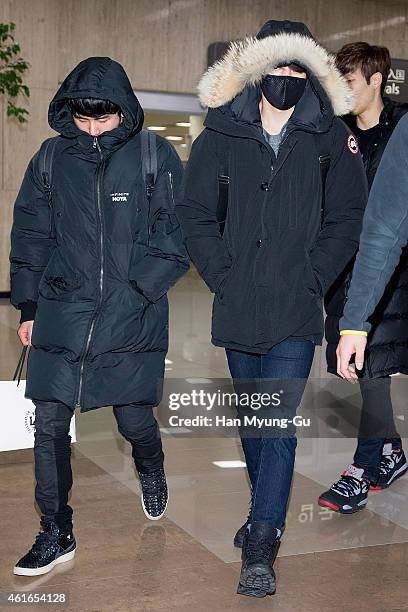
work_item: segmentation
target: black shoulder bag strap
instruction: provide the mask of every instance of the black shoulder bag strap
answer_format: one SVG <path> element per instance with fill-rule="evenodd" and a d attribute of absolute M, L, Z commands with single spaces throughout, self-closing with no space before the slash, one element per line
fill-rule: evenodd
<path fill-rule="evenodd" d="M 229 192 L 229 186 L 230 180 L 226 155 L 225 150 L 222 153 L 220 166 L 218 176 L 218 199 L 216 215 L 217 221 L 219 224 L 219 229 L 221 236 L 223 235 L 228 208 Z"/>

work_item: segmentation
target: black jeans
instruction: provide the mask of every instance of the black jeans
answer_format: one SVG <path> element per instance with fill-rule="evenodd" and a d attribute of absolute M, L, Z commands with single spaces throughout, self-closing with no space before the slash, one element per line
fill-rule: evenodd
<path fill-rule="evenodd" d="M 74 409 L 62 403 L 39 401 L 35 400 L 36 411 L 35 422 L 35 440 L 34 447 L 36 486 L 35 497 L 42 514 L 42 522 L 55 521 L 63 532 L 68 532 L 72 527 L 72 509 L 68 503 L 68 498 L 73 482 L 71 466 L 71 439 L 69 435 L 70 424 Z M 115 406 L 113 409 L 119 431 L 125 439 L 130 442 L 136 467 L 139 472 L 150 472 L 162 467 L 164 458 L 158 424 L 154 417 L 152 407 L 134 404 Z"/>
<path fill-rule="evenodd" d="M 387 376 L 375 379 L 360 379 L 360 389 L 363 401 L 357 448 L 354 457 L 354 464 L 364 469 L 364 474 L 371 482 L 376 483 L 380 474 L 382 451 L 385 440 L 392 442 L 393 448 L 401 448 L 401 439 L 396 430 L 393 414 L 393 410 L 391 398 L 391 378 Z"/>

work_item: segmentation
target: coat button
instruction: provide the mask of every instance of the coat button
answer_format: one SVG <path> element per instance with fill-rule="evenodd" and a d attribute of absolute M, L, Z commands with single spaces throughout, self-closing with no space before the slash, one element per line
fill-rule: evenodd
<path fill-rule="evenodd" d="M 139 208 L 138 206 L 136 209 L 136 213 L 137 211 L 139 213 L 141 210 L 140 206 Z"/>
<path fill-rule="evenodd" d="M 261 189 L 264 191 L 269 191 L 269 184 L 267 182 L 263 182 L 262 184 L 261 182 Z"/>
<path fill-rule="evenodd" d="M 260 248 L 262 244 L 262 239 L 258 239 L 256 243 L 257 247 Z"/>
<path fill-rule="evenodd" d="M 62 213 L 61 212 L 57 212 L 57 217 L 61 217 L 62 215 Z"/>

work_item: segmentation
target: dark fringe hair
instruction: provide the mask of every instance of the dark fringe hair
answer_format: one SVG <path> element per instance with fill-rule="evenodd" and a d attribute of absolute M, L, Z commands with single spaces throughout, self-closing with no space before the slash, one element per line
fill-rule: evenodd
<path fill-rule="evenodd" d="M 391 66 L 391 60 L 388 48 L 379 46 L 374 46 L 364 42 L 355 42 L 344 45 L 336 54 L 336 66 L 343 76 L 360 68 L 368 84 L 371 77 L 374 73 L 378 72 L 382 74 L 381 92 L 383 95 Z"/>
<path fill-rule="evenodd" d="M 79 115 L 87 117 L 98 118 L 107 115 L 120 113 L 121 111 L 120 107 L 109 100 L 98 99 L 94 98 L 73 98 L 71 99 L 67 99 L 66 103 L 70 111 L 74 117 Z"/>

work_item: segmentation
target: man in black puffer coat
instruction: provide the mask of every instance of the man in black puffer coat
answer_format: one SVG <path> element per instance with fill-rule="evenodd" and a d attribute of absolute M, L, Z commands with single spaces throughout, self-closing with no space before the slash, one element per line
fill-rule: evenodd
<path fill-rule="evenodd" d="M 232 45 L 224 58 L 210 69 L 200 83 L 201 100 L 209 108 L 203 132 L 194 143 L 185 174 L 184 191 L 178 210 L 189 254 L 211 291 L 215 292 L 212 322 L 212 342 L 225 348 L 231 374 L 237 389 L 240 379 L 248 379 L 254 392 L 276 385 L 282 399 L 279 410 L 265 409 L 269 416 L 286 415 L 291 422 L 300 402 L 312 363 L 316 344 L 321 344 L 323 333 L 322 298 L 356 252 L 366 197 L 366 176 L 354 137 L 337 115 L 351 111 L 349 89 L 333 64 L 331 56 L 313 38 L 304 23 L 268 21 L 256 37 Z M 284 525 L 294 466 L 296 443 L 294 432 L 266 426 L 254 432 L 241 427 L 240 432 L 252 489 L 252 505 L 249 519 L 237 533 L 233 543 L 243 547 L 242 566 L 238 590 L 240 594 L 262 597 L 275 591 L 275 578 L 272 566 Z M 321 166 L 329 163 L 326 180 L 322 180 Z M 223 216 L 221 202 L 227 203 Z"/>
<path fill-rule="evenodd" d="M 19 335 L 24 345 L 31 347 L 28 363 L 26 394 L 36 404 L 35 460 L 37 485 L 36 499 L 42 513 L 42 530 L 31 550 L 16 565 L 13 572 L 20 575 L 36 575 L 48 572 L 57 564 L 72 558 L 75 552 L 75 541 L 72 531 L 72 510 L 67 503 L 72 483 L 69 425 L 76 406 L 83 411 L 113 405 L 119 431 L 130 442 L 142 489 L 142 504 L 147 517 L 155 520 L 161 517 L 167 505 L 167 492 L 160 435 L 152 410 L 160 402 L 165 360 L 168 344 L 168 310 L 167 291 L 188 270 L 188 261 L 175 211 L 175 200 L 182 178 L 182 166 L 177 154 L 166 140 L 158 138 L 156 147 L 149 137 L 151 174 L 145 173 L 145 133 L 141 133 L 144 114 L 122 66 L 108 58 L 89 58 L 79 64 L 63 82 L 49 107 L 49 124 L 61 135 L 45 145 L 54 152 L 51 166 L 42 148 L 30 163 L 15 205 L 11 255 L 12 302 L 22 313 Z"/>
<path fill-rule="evenodd" d="M 391 374 L 401 373 L 408 374 L 408 248 L 404 248 L 398 265 L 379 304 L 370 319 L 371 327 L 363 370 L 358 374 L 363 403 L 358 445 L 353 461 L 336 483 L 319 498 L 319 503 L 342 513 L 350 513 L 365 508 L 369 489 L 382 489 L 387 487 L 406 471 L 408 467 L 402 447 L 401 439 L 395 428 L 391 398 Z M 355 96 L 355 107 L 352 114 L 343 118 L 357 137 L 362 155 L 370 189 L 386 146 L 398 122 L 408 110 L 408 104 L 397 103 L 383 96 L 391 64 L 389 49 L 358 42 L 345 45 L 337 54 L 337 66 L 347 79 Z M 339 340 L 339 321 L 343 314 L 354 264 L 353 260 L 329 291 L 325 300 L 326 314 L 327 363 L 329 372 L 337 374 L 336 350 Z"/>

